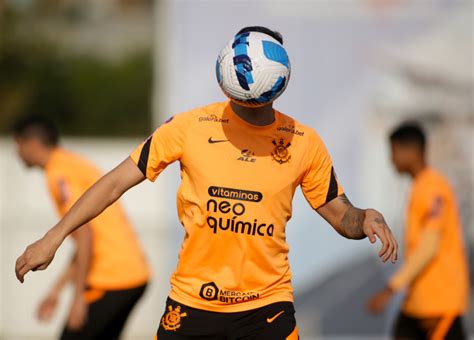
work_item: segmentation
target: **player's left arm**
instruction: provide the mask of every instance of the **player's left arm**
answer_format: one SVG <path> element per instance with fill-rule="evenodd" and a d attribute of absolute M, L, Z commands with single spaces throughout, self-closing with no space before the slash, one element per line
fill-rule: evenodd
<path fill-rule="evenodd" d="M 361 209 L 353 206 L 345 194 L 341 194 L 316 210 L 338 233 L 347 238 L 352 239 L 361 239 L 368 237 L 371 243 L 375 243 L 377 237 L 381 240 L 382 246 L 378 255 L 385 262 L 390 258 L 393 264 L 397 261 L 398 246 L 397 242 L 392 232 L 388 226 L 382 214 L 374 209 Z"/>

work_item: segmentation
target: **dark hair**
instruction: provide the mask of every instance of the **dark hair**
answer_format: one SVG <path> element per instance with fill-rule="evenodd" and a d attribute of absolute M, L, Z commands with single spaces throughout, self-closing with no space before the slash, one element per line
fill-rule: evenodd
<path fill-rule="evenodd" d="M 405 145 L 415 145 L 419 147 L 421 151 L 424 151 L 426 143 L 426 137 L 424 132 L 422 128 L 418 123 L 414 122 L 405 122 L 400 125 L 391 132 L 390 137 L 390 141 L 398 143 Z"/>
<path fill-rule="evenodd" d="M 281 44 L 283 44 L 283 38 L 281 34 L 279 32 L 275 31 L 263 26 L 249 26 L 241 29 L 236 35 L 249 32 L 258 32 L 266 34 L 272 37 L 276 40 Z"/>
<path fill-rule="evenodd" d="M 30 115 L 32 116 L 27 116 L 20 119 L 14 124 L 13 129 L 13 133 L 15 137 L 27 138 L 31 137 L 35 137 L 39 139 L 44 145 L 48 146 L 53 147 L 57 145 L 59 141 L 59 133 L 57 128 L 53 121 L 43 116 L 35 115 Z"/>

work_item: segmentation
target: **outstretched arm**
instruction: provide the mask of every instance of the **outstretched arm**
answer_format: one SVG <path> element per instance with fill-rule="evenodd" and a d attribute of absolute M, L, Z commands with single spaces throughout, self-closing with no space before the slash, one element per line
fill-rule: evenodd
<path fill-rule="evenodd" d="M 413 253 L 391 279 L 389 283 L 389 286 L 392 290 L 397 291 L 401 290 L 410 285 L 424 270 L 432 261 L 438 252 L 441 239 L 441 231 L 436 229 L 428 229 L 423 232 L 418 246 Z"/>
<path fill-rule="evenodd" d="M 392 277 L 387 285 L 381 290 L 372 296 L 368 303 L 368 310 L 374 314 L 377 314 L 382 312 L 394 294 L 407 287 L 423 273 L 424 271 L 434 259 L 438 251 L 441 240 L 441 231 L 438 229 L 427 229 L 422 234 L 418 245 L 413 253 L 405 262 L 402 266 Z"/>
<path fill-rule="evenodd" d="M 360 209 L 353 206 L 345 194 L 342 194 L 332 200 L 316 210 L 327 222 L 331 224 L 338 233 L 347 238 L 352 239 L 362 239 L 367 236 L 371 243 L 376 243 L 376 236 L 381 240 L 382 247 L 379 253 L 379 258 L 380 256 L 385 263 L 389 258 L 394 264 L 397 259 L 398 246 L 394 236 L 385 221 L 381 213 L 373 209 Z"/>
<path fill-rule="evenodd" d="M 132 159 L 128 158 L 119 165 L 103 177 L 84 193 L 63 218 L 53 227 L 39 240 L 27 247 L 23 254 L 17 259 L 15 270 L 17 278 L 22 282 L 24 281 L 24 275 L 31 270 L 42 270 L 46 269 L 53 259 L 56 251 L 66 237 L 68 235 L 81 226 L 87 223 L 98 215 L 117 200 L 125 192 L 132 187 L 143 181 L 146 178 L 133 161 Z"/>

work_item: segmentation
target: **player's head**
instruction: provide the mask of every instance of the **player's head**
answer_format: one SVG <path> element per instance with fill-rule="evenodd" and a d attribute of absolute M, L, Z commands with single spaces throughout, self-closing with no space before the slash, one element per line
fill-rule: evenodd
<path fill-rule="evenodd" d="M 14 137 L 17 147 L 17 153 L 24 163 L 29 167 L 41 165 L 44 161 L 43 158 L 46 153 L 57 146 L 59 141 L 59 135 L 58 130 L 54 123 L 47 118 L 42 116 L 33 115 L 22 118 L 16 122 L 13 128 Z"/>
<path fill-rule="evenodd" d="M 283 44 L 283 38 L 280 33 L 263 26 L 249 26 L 241 29 L 236 34 L 224 47 L 219 54 L 216 64 L 216 76 L 219 84 L 224 93 L 234 102 L 240 105 L 248 107 L 259 107 L 270 104 L 284 92 L 289 81 L 291 68 L 288 56 Z"/>
<path fill-rule="evenodd" d="M 390 135 L 391 152 L 392 160 L 397 170 L 402 173 L 407 172 L 417 163 L 424 162 L 425 154 L 426 137 L 424 132 L 420 125 L 414 122 L 406 122 L 394 129 Z"/>

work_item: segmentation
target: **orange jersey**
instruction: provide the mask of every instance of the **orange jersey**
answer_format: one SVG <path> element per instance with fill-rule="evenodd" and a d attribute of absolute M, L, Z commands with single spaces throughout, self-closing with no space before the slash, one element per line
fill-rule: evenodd
<path fill-rule="evenodd" d="M 407 227 L 405 234 L 406 249 L 404 254 L 408 259 L 418 246 L 421 235 L 425 227 L 442 231 L 439 248 L 435 257 L 409 287 L 403 308 L 406 313 L 415 317 L 436 317 L 447 314 L 459 315 L 466 311 L 469 291 L 467 263 L 463 243 L 462 230 L 455 197 L 447 181 L 438 173 L 432 169 L 427 168 L 417 175 L 414 181 L 408 208 Z"/>
<path fill-rule="evenodd" d="M 127 289 L 144 284 L 149 280 L 150 274 L 148 266 L 137 238 L 120 204 L 116 202 L 108 208 L 100 215 L 89 223 L 93 234 L 93 240 L 91 264 L 87 279 L 87 283 L 90 288 L 109 290 Z M 84 192 L 101 177 L 100 172 L 91 164 L 79 156 L 58 148 L 54 150 L 45 168 L 48 187 L 60 215 L 64 215 Z"/>
<path fill-rule="evenodd" d="M 249 310 L 280 301 L 293 301 L 288 255 L 289 249 L 285 236 L 285 227 L 292 214 L 292 201 L 295 190 L 299 185 L 314 210 L 341 194 L 343 190 L 337 181 L 328 152 L 316 132 L 275 110 L 275 120 L 272 124 L 260 127 L 249 124 L 236 115 L 231 108 L 229 102 L 214 104 L 177 115 L 155 131 L 152 136 L 132 153 L 131 157 L 147 178 L 153 181 L 168 164 L 178 160 L 181 165 L 181 182 L 177 195 L 178 216 L 185 230 L 185 234 L 176 270 L 171 277 L 171 298 L 183 304 L 205 310 L 221 312 L 233 312 Z"/>

